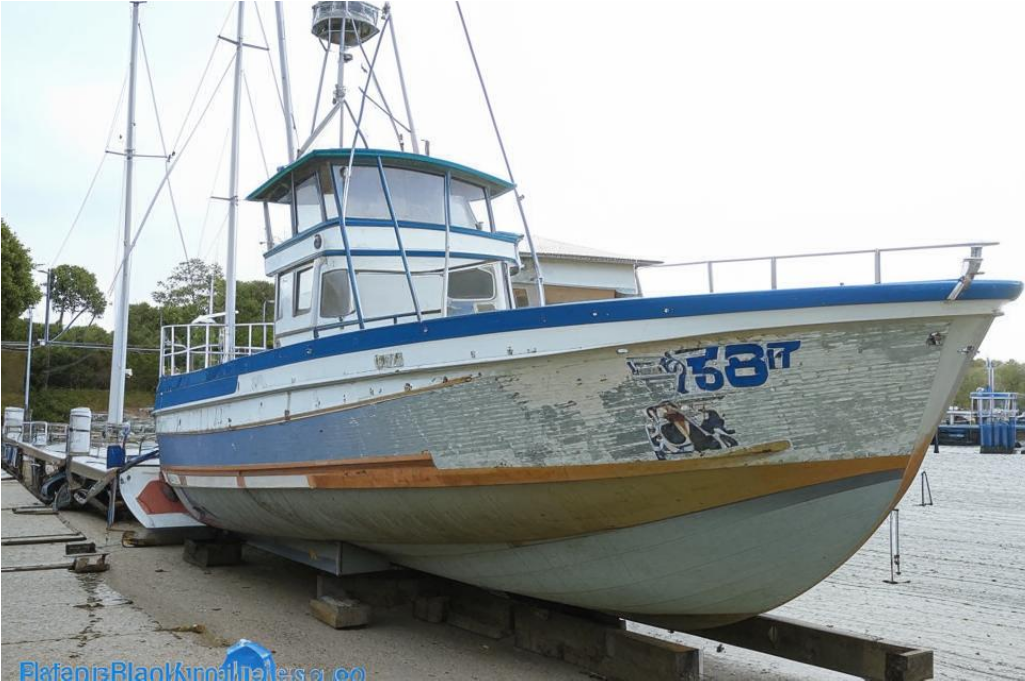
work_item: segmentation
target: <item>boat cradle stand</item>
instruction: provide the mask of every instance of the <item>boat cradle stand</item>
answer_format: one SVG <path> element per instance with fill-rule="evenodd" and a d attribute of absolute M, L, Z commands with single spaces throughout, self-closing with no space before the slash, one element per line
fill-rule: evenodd
<path fill-rule="evenodd" d="M 701 650 L 628 630 L 624 620 L 608 614 L 487 590 L 403 568 L 385 571 L 338 576 L 326 574 L 317 575 L 317 597 L 326 601 L 357 602 L 374 607 L 391 608 L 410 605 L 415 618 L 432 623 L 443 622 L 494 639 L 511 638 L 518 648 L 568 662 L 607 679 L 633 680 L 700 679 L 702 671 Z M 774 616 L 764 615 L 713 629 L 686 631 L 694 636 L 867 679 L 883 681 L 916 681 L 933 678 L 933 651 L 909 647 L 875 637 L 859 635 Z M 661 617 L 651 625 L 672 629 L 672 617 Z M 645 623 L 643 617 L 631 617 L 635 622 Z"/>

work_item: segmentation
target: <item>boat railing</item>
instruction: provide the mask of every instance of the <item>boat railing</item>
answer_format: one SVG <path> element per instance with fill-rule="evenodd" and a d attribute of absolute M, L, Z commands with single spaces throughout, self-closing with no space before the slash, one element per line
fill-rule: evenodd
<path fill-rule="evenodd" d="M 274 337 L 272 322 L 240 323 L 235 325 L 234 348 L 227 348 L 224 342 L 226 325 L 215 323 L 196 322 L 188 324 L 166 325 L 161 328 L 160 355 L 160 376 L 186 373 L 218 365 L 238 357 L 251 355 L 272 348 Z"/>
<path fill-rule="evenodd" d="M 706 270 L 708 293 L 715 293 L 715 266 L 720 264 L 768 262 L 770 266 L 770 285 L 773 290 L 778 289 L 778 272 L 780 262 L 803 259 L 839 257 L 843 256 L 866 255 L 872 256 L 874 268 L 874 283 L 879 284 L 884 283 L 883 274 L 883 256 L 890 253 L 954 249 L 969 249 L 969 255 L 963 259 L 961 273 L 956 284 L 947 297 L 951 300 L 957 299 L 981 270 L 983 247 L 999 245 L 999 242 L 969 242 L 963 243 L 852 250 L 748 257 L 680 262 L 662 263 L 645 267 L 651 269 L 685 267 L 704 267 Z"/>
<path fill-rule="evenodd" d="M 22 424 L 20 441 L 36 446 L 43 447 L 66 443 L 68 434 L 68 425 L 41 421 L 30 421 Z"/>

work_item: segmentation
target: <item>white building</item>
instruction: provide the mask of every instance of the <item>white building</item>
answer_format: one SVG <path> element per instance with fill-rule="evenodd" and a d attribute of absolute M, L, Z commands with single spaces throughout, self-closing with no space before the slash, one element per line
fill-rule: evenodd
<path fill-rule="evenodd" d="M 588 247 L 536 236 L 534 240 L 544 278 L 546 299 L 549 304 L 640 296 L 641 289 L 637 274 L 638 267 L 658 264 L 659 261 L 637 259 Z M 522 270 L 512 278 L 516 307 L 537 306 L 536 274 L 527 244 L 525 239 L 521 244 Z"/>

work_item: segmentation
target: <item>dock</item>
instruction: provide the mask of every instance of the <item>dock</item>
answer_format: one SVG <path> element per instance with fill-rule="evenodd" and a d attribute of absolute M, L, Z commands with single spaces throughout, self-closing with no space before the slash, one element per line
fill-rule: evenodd
<path fill-rule="evenodd" d="M 219 666 L 229 645 L 244 637 L 259 642 L 273 652 L 278 667 L 330 668 L 363 666 L 369 678 L 472 678 L 581 679 L 580 667 L 517 647 L 516 636 L 495 638 L 414 617 L 408 605 L 375 606 L 370 626 L 336 631 L 313 616 L 309 602 L 318 596 L 318 571 L 246 545 L 239 565 L 201 568 L 184 560 L 182 546 L 122 547 L 121 534 L 138 526 L 122 520 L 108 530 L 101 515 L 82 510 L 50 514 L 16 480 L 3 481 L 3 591 L 6 596 L 3 679 L 17 678 L 19 661 L 32 659 L 69 664 L 109 664 L 111 660 L 184 662 L 191 665 Z M 890 577 L 888 528 L 886 522 L 860 552 L 826 581 L 770 615 L 829 630 L 900 642 L 908 647 L 934 651 L 936 679 L 1025 679 L 1025 652 L 1017 645 L 1025 612 L 1025 513 L 1016 480 L 1022 480 L 1023 455 L 985 456 L 970 448 L 943 448 L 925 460 L 935 505 L 919 507 L 920 486 L 913 486 L 901 504 L 902 575 L 895 585 L 884 582 Z M 852 677 L 756 652 L 728 643 L 628 622 L 625 630 L 701 650 L 704 679 L 839 679 Z M 63 537 L 78 535 L 109 555 L 110 570 L 79 575 L 67 569 L 7 571 L 8 567 L 66 562 Z M 25 536 L 59 538 L 52 543 L 10 545 L 7 540 Z"/>

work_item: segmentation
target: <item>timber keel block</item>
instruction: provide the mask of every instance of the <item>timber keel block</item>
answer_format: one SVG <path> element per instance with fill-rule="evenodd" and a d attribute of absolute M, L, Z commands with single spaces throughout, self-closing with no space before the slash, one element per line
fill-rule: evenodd
<path fill-rule="evenodd" d="M 371 615 L 371 607 L 352 598 L 337 598 L 333 596 L 322 596 L 310 601 L 311 612 L 315 618 L 336 629 L 347 629 L 363 627 L 370 623 Z"/>
<path fill-rule="evenodd" d="M 597 617 L 517 602 L 514 609 L 514 638 L 516 646 L 525 650 L 564 661 L 610 680 L 627 681 L 675 681 L 699 679 L 701 670 L 701 654 L 699 650 L 627 631 L 622 621 L 613 618 Z"/>
<path fill-rule="evenodd" d="M 184 543 L 183 557 L 185 561 L 200 567 L 209 567 L 235 565 L 241 562 L 242 542 L 229 540 L 208 540 L 186 539 Z"/>
<path fill-rule="evenodd" d="M 874 637 L 869 637 L 774 616 L 761 615 L 736 623 L 716 628 L 689 631 L 694 635 L 759 652 L 875 681 L 923 681 L 934 677 L 933 651 L 916 649 Z M 657 626 L 672 626 L 665 619 L 651 623 Z"/>

